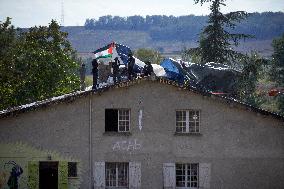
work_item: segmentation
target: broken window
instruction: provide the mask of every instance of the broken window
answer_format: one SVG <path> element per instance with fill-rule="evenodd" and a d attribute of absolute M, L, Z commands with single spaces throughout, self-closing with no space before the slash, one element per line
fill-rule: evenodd
<path fill-rule="evenodd" d="M 110 131 L 117 132 L 129 132 L 130 122 L 130 110 L 128 109 L 106 109 L 105 112 L 105 131 L 108 132 L 112 132 Z"/>
<path fill-rule="evenodd" d="M 128 188 L 129 178 L 129 164 L 127 163 L 106 163 L 105 166 L 105 176 L 106 182 L 105 180 L 106 186 L 106 188 Z"/>
<path fill-rule="evenodd" d="M 198 188 L 198 184 L 199 180 L 198 175 L 198 164 L 176 164 L 176 187 L 179 188 L 179 187 L 184 188 Z"/>
<path fill-rule="evenodd" d="M 200 119 L 200 111 L 198 110 L 177 110 L 176 113 L 176 132 L 179 133 L 199 133 Z"/>
<path fill-rule="evenodd" d="M 68 177 L 77 177 L 77 162 L 68 162 Z"/>

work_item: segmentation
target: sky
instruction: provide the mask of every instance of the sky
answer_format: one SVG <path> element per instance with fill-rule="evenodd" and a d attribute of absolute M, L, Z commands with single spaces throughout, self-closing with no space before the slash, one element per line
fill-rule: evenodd
<path fill-rule="evenodd" d="M 62 8 L 62 1 L 64 1 L 63 6 L 64 19 L 63 26 L 82 26 L 87 18 L 92 18 L 97 19 L 101 16 L 107 15 L 127 17 L 128 16 L 139 15 L 143 16 L 150 15 L 170 15 L 177 16 L 194 14 L 195 15 L 209 15 L 208 4 L 201 6 L 198 4 L 194 5 L 194 0 L 0 0 L 0 22 L 4 21 L 8 17 L 12 17 L 12 24 L 18 27 L 31 27 L 37 25 L 48 25 L 52 19 L 54 19 L 61 23 Z M 271 11 L 275 12 L 280 11 L 284 12 L 284 0 L 226 0 L 227 6 L 222 8 L 222 12 L 228 12 L 242 10 L 249 12 L 260 12 Z"/>

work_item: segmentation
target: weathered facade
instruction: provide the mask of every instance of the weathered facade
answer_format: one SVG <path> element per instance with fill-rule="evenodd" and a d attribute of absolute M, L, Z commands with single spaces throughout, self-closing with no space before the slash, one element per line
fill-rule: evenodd
<path fill-rule="evenodd" d="M 5 150 L 0 150 L 0 163 L 4 164 L 9 161 L 13 161 L 23 168 L 23 172 L 18 179 L 19 183 L 24 189 L 29 183 L 32 188 L 38 188 L 45 178 L 41 168 L 43 162 L 58 162 L 57 188 L 116 188 L 115 186 L 122 188 L 139 188 L 143 189 L 172 188 L 284 188 L 284 130 L 283 117 L 247 106 L 238 102 L 213 95 L 206 95 L 185 89 L 163 80 L 154 80 L 142 79 L 112 87 L 107 90 L 89 91 L 55 100 L 30 107 L 36 110 L 19 113 L 26 108 L 2 112 L 0 122 L 0 143 Z M 75 162 L 77 166 L 77 174 L 66 176 L 66 172 L 59 171 L 66 168 L 67 162 Z M 27 153 L 26 148 L 34 148 L 33 153 Z M 3 180 L 3 188 L 8 187 Z M 6 182 L 9 176 L 6 172 Z M 2 172 L 8 171 L 3 168 Z"/>

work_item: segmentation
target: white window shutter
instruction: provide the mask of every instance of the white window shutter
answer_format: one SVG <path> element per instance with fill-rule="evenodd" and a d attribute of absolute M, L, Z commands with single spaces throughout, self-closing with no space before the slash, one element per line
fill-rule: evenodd
<path fill-rule="evenodd" d="M 202 189 L 208 189 L 210 188 L 210 184 L 211 170 L 211 164 L 209 163 L 199 163 L 199 188 Z"/>
<path fill-rule="evenodd" d="M 140 189 L 141 187 L 141 163 L 139 162 L 129 162 L 129 188 L 132 189 Z"/>
<path fill-rule="evenodd" d="M 105 162 L 95 162 L 94 169 L 94 188 L 97 189 L 104 189 L 105 187 Z"/>
<path fill-rule="evenodd" d="M 163 175 L 164 185 L 164 189 L 174 189 L 176 184 L 175 165 L 175 163 L 164 163 L 163 166 Z"/>

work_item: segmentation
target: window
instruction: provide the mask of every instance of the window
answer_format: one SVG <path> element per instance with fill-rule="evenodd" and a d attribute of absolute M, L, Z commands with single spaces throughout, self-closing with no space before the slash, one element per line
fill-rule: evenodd
<path fill-rule="evenodd" d="M 105 131 L 108 132 L 112 132 L 110 131 L 117 132 L 129 132 L 130 122 L 130 110 L 128 109 L 106 109 L 105 112 Z"/>
<path fill-rule="evenodd" d="M 198 164 L 176 164 L 176 187 L 179 188 L 198 188 Z"/>
<path fill-rule="evenodd" d="M 128 173 L 129 168 L 129 164 L 127 163 L 107 163 L 105 164 L 106 168 L 105 174 L 106 182 L 106 188 L 128 188 L 128 183 L 129 177 Z"/>
<path fill-rule="evenodd" d="M 176 113 L 176 132 L 179 133 L 199 133 L 200 114 L 200 111 L 196 110 L 177 110 Z"/>
<path fill-rule="evenodd" d="M 68 177 L 77 177 L 77 162 L 68 162 Z"/>

